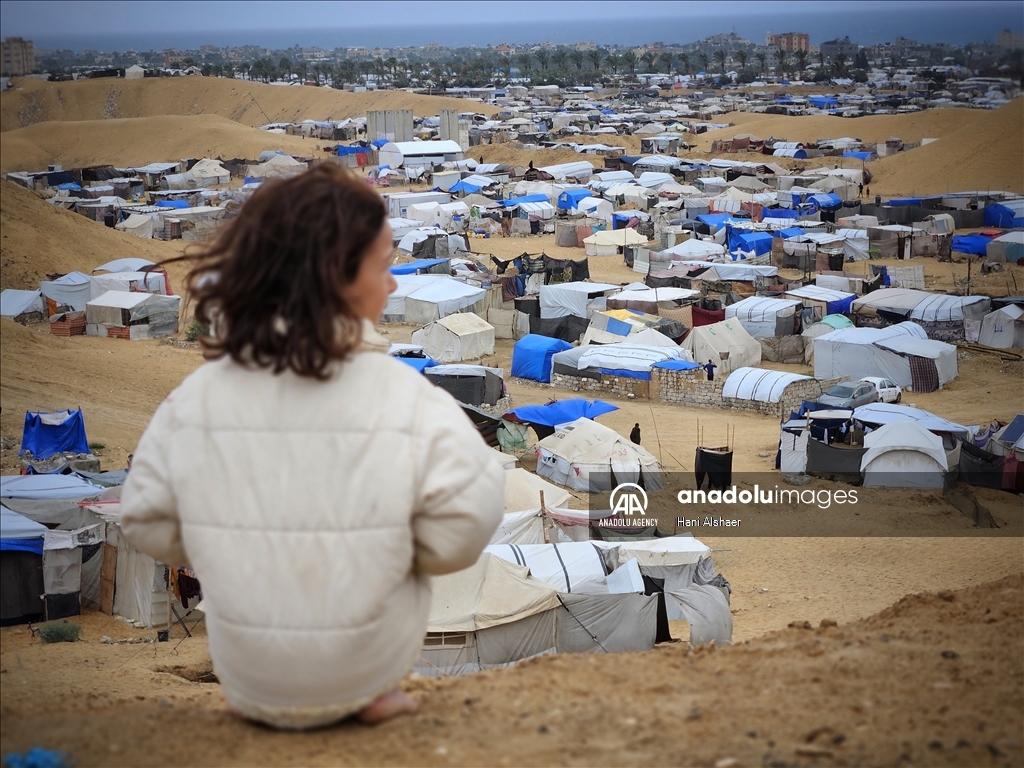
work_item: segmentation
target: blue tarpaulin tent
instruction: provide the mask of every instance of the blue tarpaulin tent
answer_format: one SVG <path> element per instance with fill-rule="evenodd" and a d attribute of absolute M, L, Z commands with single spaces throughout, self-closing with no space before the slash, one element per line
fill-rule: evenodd
<path fill-rule="evenodd" d="M 773 233 L 773 237 L 779 237 L 783 239 L 788 239 L 792 237 L 801 236 L 805 234 L 804 230 L 798 227 L 789 227 L 784 229 L 778 230 Z"/>
<path fill-rule="evenodd" d="M 426 270 L 433 266 L 446 262 L 449 259 L 420 259 L 410 262 L 392 266 L 390 270 L 393 275 L 404 275 L 417 274 L 421 270 Z"/>
<path fill-rule="evenodd" d="M 701 367 L 699 363 L 683 360 L 667 360 L 652 364 L 652 368 L 658 368 L 668 370 L 674 370 L 683 371 L 690 370 Z"/>
<path fill-rule="evenodd" d="M 829 107 L 833 107 L 838 105 L 838 101 L 835 97 L 827 96 L 810 96 L 808 99 L 809 103 L 816 108 L 821 109 L 825 109 Z"/>
<path fill-rule="evenodd" d="M 728 213 L 710 213 L 708 214 L 702 214 L 697 216 L 697 220 L 713 228 L 720 228 L 733 221 L 733 217 Z"/>
<path fill-rule="evenodd" d="M 429 357 L 408 357 L 396 356 L 396 359 L 412 367 L 421 373 L 428 368 L 438 365 L 438 363 Z"/>
<path fill-rule="evenodd" d="M 156 207 L 161 207 L 179 209 L 187 208 L 191 207 L 187 201 L 183 200 L 161 200 L 156 203 Z"/>
<path fill-rule="evenodd" d="M 86 454 L 90 452 L 84 424 L 84 417 L 80 409 L 75 411 L 66 411 L 49 413 L 28 411 L 25 418 L 21 449 L 21 453 L 30 452 L 36 459 L 46 459 L 56 454 L 65 452 Z"/>
<path fill-rule="evenodd" d="M 850 157 L 866 161 L 870 160 L 876 156 L 875 153 L 867 151 L 845 151 L 842 157 Z"/>
<path fill-rule="evenodd" d="M 921 198 L 900 198 L 896 199 L 890 199 L 886 204 L 890 206 L 916 206 L 921 204 L 922 200 Z"/>
<path fill-rule="evenodd" d="M 537 334 L 527 334 L 514 345 L 512 356 L 511 371 L 512 376 L 546 383 L 550 382 L 552 366 L 552 356 L 557 353 L 572 348 L 571 344 L 560 339 L 548 337 Z"/>
<path fill-rule="evenodd" d="M 336 149 L 337 156 L 345 156 L 369 153 L 370 151 L 368 147 L 354 146 L 348 146 L 338 145 Z"/>
<path fill-rule="evenodd" d="M 538 202 L 549 202 L 548 196 L 541 194 L 532 194 L 525 196 L 503 200 L 498 200 L 497 202 L 506 207 L 511 207 L 521 204 L 519 203 Z"/>
<path fill-rule="evenodd" d="M 771 252 L 773 238 L 769 232 L 749 232 L 728 227 L 729 252 L 753 252 L 755 257 Z"/>
<path fill-rule="evenodd" d="M 953 236 L 951 249 L 958 252 L 982 256 L 986 256 L 988 243 L 991 242 L 992 238 L 979 234 L 972 234 L 968 235 Z"/>
<path fill-rule="evenodd" d="M 1024 228 L 1024 199 L 1004 201 L 1000 203 L 990 203 L 984 209 L 984 226 L 1002 228 L 1006 229 L 1013 228 Z"/>
<path fill-rule="evenodd" d="M 810 195 L 808 199 L 818 206 L 821 210 L 833 210 L 842 206 L 842 200 L 838 195 L 828 193 L 824 194 L 816 194 Z"/>
<path fill-rule="evenodd" d="M 617 406 L 600 400 L 588 401 L 584 399 L 571 399 L 555 402 L 544 405 L 526 405 L 510 410 L 506 415 L 511 414 L 521 422 L 533 423 L 551 427 L 572 422 L 583 417 L 595 419 L 602 415 L 618 410 Z"/>
<path fill-rule="evenodd" d="M 484 184 L 475 184 L 468 179 L 463 179 L 457 182 L 448 189 L 448 192 L 454 194 L 461 193 L 472 194 L 477 192 L 484 188 Z"/>
<path fill-rule="evenodd" d="M 574 188 L 562 191 L 559 195 L 557 201 L 557 208 L 561 210 L 567 210 L 576 209 L 579 201 L 585 198 L 593 196 L 593 194 L 589 189 L 581 188 Z"/>
<path fill-rule="evenodd" d="M 373 147 L 379 148 L 385 145 L 389 141 L 385 138 L 379 138 L 370 142 Z"/>
<path fill-rule="evenodd" d="M 772 208 L 768 209 L 764 209 L 762 213 L 763 218 L 786 218 L 797 219 L 799 216 L 798 212 L 794 209 L 790 208 Z"/>

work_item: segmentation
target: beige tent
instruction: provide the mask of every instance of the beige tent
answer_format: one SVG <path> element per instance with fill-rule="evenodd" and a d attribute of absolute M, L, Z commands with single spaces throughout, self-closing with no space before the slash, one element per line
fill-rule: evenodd
<path fill-rule="evenodd" d="M 125 220 L 116 224 L 115 229 L 134 235 L 141 238 L 151 239 L 157 227 L 156 219 L 152 216 L 148 214 L 133 213 Z"/>
<path fill-rule="evenodd" d="M 450 363 L 477 359 L 494 353 L 494 327 L 473 313 L 458 313 L 446 316 L 414 332 L 411 338 L 411 343 L 423 346 L 428 355 L 438 363 Z"/>
<path fill-rule="evenodd" d="M 292 176 L 307 170 L 307 164 L 296 160 L 289 155 L 278 154 L 263 163 L 247 166 L 247 177 L 260 179 L 267 178 Z"/>
<path fill-rule="evenodd" d="M 684 349 L 689 350 L 697 363 L 703 364 L 710 360 L 718 367 L 716 373 L 722 375 L 742 367 L 757 367 L 761 361 L 761 345 L 751 336 L 737 319 L 728 319 L 717 323 L 693 328 L 680 345 Z"/>
<path fill-rule="evenodd" d="M 230 181 L 230 172 L 222 166 L 220 162 L 212 159 L 206 158 L 199 161 L 188 171 L 199 179 L 204 186 L 228 184 Z"/>
<path fill-rule="evenodd" d="M 540 493 L 544 492 L 544 501 L 546 508 L 559 507 L 567 505 L 572 495 L 567 491 L 546 481 L 542 478 L 524 469 L 516 467 L 505 471 L 505 512 L 515 512 L 540 509 Z"/>
<path fill-rule="evenodd" d="M 610 256 L 619 253 L 624 246 L 636 246 L 645 245 L 650 241 L 644 236 L 639 234 L 633 229 L 625 229 L 600 231 L 584 239 L 586 256 Z"/>
<path fill-rule="evenodd" d="M 617 483 L 643 483 L 645 488 L 653 490 L 662 487 L 658 462 L 656 458 L 644 448 L 629 441 L 610 428 L 586 418 L 580 418 L 556 431 L 536 444 L 538 455 L 537 474 L 572 489 L 587 492 L 598 492 L 611 489 Z"/>

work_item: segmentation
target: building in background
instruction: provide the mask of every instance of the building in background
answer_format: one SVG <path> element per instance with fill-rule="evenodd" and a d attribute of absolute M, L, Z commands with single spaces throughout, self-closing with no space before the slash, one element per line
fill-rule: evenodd
<path fill-rule="evenodd" d="M 1002 49 L 1007 50 L 1016 50 L 1024 48 L 1024 35 L 1012 31 L 1008 29 L 1004 29 L 997 37 L 997 46 Z"/>
<path fill-rule="evenodd" d="M 19 37 L 8 37 L 2 41 L 2 76 L 21 76 L 32 73 L 36 68 L 34 48 L 33 42 Z"/>
<path fill-rule="evenodd" d="M 859 46 L 847 36 L 842 39 L 835 39 L 821 43 L 819 48 L 820 52 L 826 60 L 833 60 L 837 55 L 842 54 L 851 60 L 859 52 Z"/>
<path fill-rule="evenodd" d="M 787 52 L 803 51 L 808 52 L 810 48 L 809 35 L 805 33 L 792 32 L 773 34 L 769 32 L 766 35 L 766 46 L 779 48 Z"/>

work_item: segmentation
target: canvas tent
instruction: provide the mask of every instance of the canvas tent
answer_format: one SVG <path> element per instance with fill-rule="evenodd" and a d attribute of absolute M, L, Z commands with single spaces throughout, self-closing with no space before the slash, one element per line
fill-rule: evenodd
<path fill-rule="evenodd" d="M 691 238 L 666 250 L 661 253 L 667 253 L 682 260 L 693 260 L 702 261 L 724 256 L 726 250 L 725 247 L 713 242 Z"/>
<path fill-rule="evenodd" d="M 1008 305 L 987 314 L 981 322 L 979 337 L 979 343 L 989 347 L 1005 349 L 1013 348 L 1024 349 L 1024 308 L 1018 305 Z"/>
<path fill-rule="evenodd" d="M 398 287 L 389 297 L 383 318 L 385 322 L 405 322 L 424 325 L 449 315 L 468 309 L 486 296 L 486 290 L 450 277 L 434 275 L 399 275 L 395 277 Z"/>
<path fill-rule="evenodd" d="M 84 311 L 86 304 L 91 297 L 91 277 L 80 272 L 72 272 L 52 281 L 41 281 L 40 290 L 43 297 L 53 303 L 51 308 L 70 307 L 72 311 Z"/>
<path fill-rule="evenodd" d="M 718 366 L 717 372 L 720 376 L 742 367 L 755 367 L 760 363 L 762 354 L 761 345 L 744 328 L 741 323 L 732 318 L 715 323 L 693 328 L 683 341 L 680 346 L 691 353 L 693 360 L 701 364 L 710 359 Z"/>
<path fill-rule="evenodd" d="M 887 313 L 891 316 L 896 316 L 928 323 L 943 322 L 962 322 L 966 320 L 980 320 L 989 311 L 991 300 L 988 296 L 954 296 L 942 294 L 934 294 L 923 291 L 911 289 L 886 288 L 874 291 L 854 300 L 852 304 L 852 312 L 867 317 L 872 317 Z"/>
<path fill-rule="evenodd" d="M 495 405 L 504 394 L 503 369 L 478 365 L 469 365 L 463 364 L 445 365 L 430 365 L 423 369 L 423 373 L 431 382 L 447 391 L 458 401 L 470 406 Z"/>
<path fill-rule="evenodd" d="M 810 380 L 808 376 L 792 373 L 748 367 L 744 367 L 735 370 L 728 376 L 723 385 L 722 396 L 761 402 L 779 402 L 786 388 L 797 381 Z"/>
<path fill-rule="evenodd" d="M 612 489 L 612 475 L 618 483 L 625 482 L 641 483 L 648 489 L 661 488 L 661 482 L 658 462 L 647 450 L 630 442 L 611 429 L 586 418 L 581 418 L 564 426 L 539 442 L 536 447 L 538 457 L 537 474 L 572 489 L 591 492 Z"/>
<path fill-rule="evenodd" d="M 623 247 L 628 246 L 632 247 L 645 245 L 649 242 L 648 238 L 640 234 L 634 229 L 625 228 L 617 230 L 601 230 L 584 239 L 585 251 L 587 256 L 611 256 L 621 253 Z"/>
<path fill-rule="evenodd" d="M 41 315 L 45 314 L 45 309 L 40 290 L 25 290 L 8 288 L 0 292 L 0 316 L 15 319 L 26 319 L 31 315 L 37 313 Z"/>
<path fill-rule="evenodd" d="M 90 276 L 89 293 L 89 300 L 95 300 L 109 291 L 140 293 L 161 294 L 166 295 L 167 287 L 166 277 L 164 273 L 155 271 L 119 271 L 95 275 Z"/>
<path fill-rule="evenodd" d="M 439 363 L 451 363 L 480 358 L 494 353 L 494 327 L 472 313 L 458 313 L 445 316 L 412 333 L 411 343 L 422 345 L 429 356 Z"/>
<path fill-rule="evenodd" d="M 796 329 L 797 312 L 802 303 L 795 299 L 780 299 L 752 296 L 725 307 L 726 319 L 735 318 L 741 323 L 746 331 L 755 339 L 792 335 Z"/>
<path fill-rule="evenodd" d="M 132 340 L 158 338 L 170 335 L 177 331 L 181 298 L 177 296 L 165 296 L 143 293 L 129 293 L 111 290 L 86 304 L 86 334 L 95 336 L 124 338 Z"/>
<path fill-rule="evenodd" d="M 296 160 L 287 154 L 276 154 L 265 162 L 247 166 L 246 176 L 249 178 L 258 179 L 293 176 L 307 170 L 307 164 Z"/>
<path fill-rule="evenodd" d="M 162 222 L 158 225 L 158 219 L 149 214 L 141 213 L 131 213 L 127 219 L 116 224 L 115 229 L 125 232 L 144 239 L 152 239 L 159 226 L 161 233 L 163 228 Z"/>
<path fill-rule="evenodd" d="M 893 423 L 904 422 L 915 422 L 931 432 L 942 435 L 946 434 L 964 440 L 970 438 L 970 432 L 967 427 L 950 421 L 924 410 L 904 405 L 884 403 L 872 403 L 856 408 L 853 412 L 853 419 L 865 425 L 874 428 Z"/>
<path fill-rule="evenodd" d="M 539 291 L 540 315 L 542 319 L 551 319 L 565 317 L 570 315 L 582 318 L 588 318 L 587 304 L 590 300 L 616 290 L 618 286 L 608 284 L 577 281 L 574 282 L 541 286 Z"/>
<path fill-rule="evenodd" d="M 887 424 L 865 435 L 864 440 L 866 451 L 860 460 L 864 487 L 937 488 L 942 489 L 947 468 L 947 460 L 942 439 L 914 421 Z"/>
<path fill-rule="evenodd" d="M 990 241 L 986 247 L 986 261 L 1003 262 L 1015 264 L 1024 257 L 1024 231 L 1012 231 Z"/>

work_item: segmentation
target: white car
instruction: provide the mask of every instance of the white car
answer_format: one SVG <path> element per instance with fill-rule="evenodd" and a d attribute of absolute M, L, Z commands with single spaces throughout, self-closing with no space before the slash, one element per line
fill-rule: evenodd
<path fill-rule="evenodd" d="M 865 377 L 859 381 L 873 385 L 878 394 L 879 401 L 885 403 L 900 403 L 902 398 L 902 388 L 889 379 L 878 377 Z"/>

